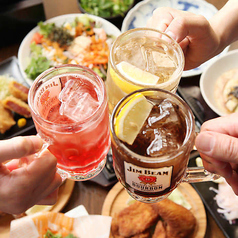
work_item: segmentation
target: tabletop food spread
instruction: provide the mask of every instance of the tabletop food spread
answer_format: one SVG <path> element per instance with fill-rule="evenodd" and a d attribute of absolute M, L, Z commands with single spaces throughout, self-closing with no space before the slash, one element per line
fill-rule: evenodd
<path fill-rule="evenodd" d="M 235 238 L 238 231 L 237 221 L 238 217 L 237 197 L 226 182 L 222 179 L 216 182 L 197 183 L 192 185 L 183 183 L 167 198 L 161 202 L 153 204 L 141 203 L 132 199 L 116 178 L 114 171 L 108 162 L 101 174 L 89 181 L 82 183 L 67 179 L 60 187 L 58 201 L 54 206 L 35 206 L 29 209 L 23 214 L 16 216 L 0 212 L 0 237 L 34 237 L 100 238 L 127 237 L 161 237 L 170 237 L 176 233 L 178 237 L 209 238 L 217 237 L 210 233 L 211 219 L 213 219 L 215 226 L 219 231 L 219 238 Z M 99 16 L 87 14 L 68 14 L 59 16 L 40 23 L 25 36 L 19 47 L 18 58 L 14 56 L 0 62 L 0 140 L 23 135 L 36 134 L 36 132 L 28 104 L 28 91 L 37 76 L 51 67 L 64 64 L 79 64 L 90 68 L 105 81 L 107 74 L 109 52 L 114 40 L 124 31 L 141 26 L 141 17 L 148 18 L 155 6 L 168 5 L 179 9 L 183 7 L 196 13 L 202 10 L 207 18 L 217 12 L 216 7 L 204 1 L 183 1 L 171 0 L 161 1 L 145 0 L 140 2 L 131 9 L 124 18 L 121 31 L 108 20 L 103 19 Z M 211 75 L 210 68 L 220 60 L 217 58 L 208 65 L 204 64 L 202 68 L 183 74 L 177 93 L 186 101 L 193 111 L 197 128 L 206 120 L 238 111 L 238 65 L 233 64 L 214 76 L 211 96 L 206 92 L 207 78 Z M 83 206 L 78 198 L 84 192 L 92 186 L 97 186 L 96 190 L 91 189 L 95 194 L 86 202 L 87 208 Z M 101 199 L 101 211 L 97 214 L 91 213 L 91 204 L 100 194 L 101 189 L 103 195 Z M 192 150 L 189 165 L 194 166 L 199 159 L 199 154 Z M 187 81 L 188 77 L 195 77 L 193 83 Z M 222 54 L 222 58 L 229 55 L 226 49 Z M 79 186 L 86 186 L 79 192 Z"/>

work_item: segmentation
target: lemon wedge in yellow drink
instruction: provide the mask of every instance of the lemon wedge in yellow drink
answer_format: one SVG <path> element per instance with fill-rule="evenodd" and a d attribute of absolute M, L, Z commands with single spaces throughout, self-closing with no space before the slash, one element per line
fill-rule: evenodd
<path fill-rule="evenodd" d="M 131 145 L 132 145 L 136 137 L 141 129 L 143 125 L 150 113 L 153 106 L 151 103 L 149 103 L 142 93 L 138 93 L 134 95 L 134 96 L 129 102 L 125 104 L 117 118 L 115 120 L 115 132 L 118 138 L 123 141 Z"/>
<path fill-rule="evenodd" d="M 140 86 L 135 84 L 142 84 L 145 86 L 151 86 L 156 85 L 159 79 L 159 77 L 141 69 L 127 62 L 123 61 L 116 66 L 119 71 L 125 78 L 130 80 L 132 82 L 127 81 L 122 78 L 111 68 L 110 72 L 113 80 L 117 85 L 120 89 L 126 93 L 130 93 L 131 92 L 143 88 Z"/>

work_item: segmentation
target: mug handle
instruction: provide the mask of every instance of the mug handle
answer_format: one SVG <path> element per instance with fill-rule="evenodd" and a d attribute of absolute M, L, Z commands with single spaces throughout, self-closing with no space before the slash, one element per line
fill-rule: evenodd
<path fill-rule="evenodd" d="M 220 178 L 220 175 L 213 173 L 211 173 L 204 169 L 204 167 L 190 167 L 188 168 L 187 169 L 185 175 L 182 180 L 182 182 L 194 183 L 201 182 L 210 181 L 214 181 Z"/>
<path fill-rule="evenodd" d="M 210 181 L 214 181 L 220 178 L 221 176 L 217 174 L 209 172 L 210 171 L 204 170 L 206 169 L 202 166 L 199 166 L 195 167 L 187 167 L 185 174 L 182 180 L 182 182 L 193 183 Z M 194 144 L 193 148 L 196 152 L 197 156 L 199 156 L 199 154 Z M 199 133 L 200 132 L 195 132 L 195 138 Z"/>

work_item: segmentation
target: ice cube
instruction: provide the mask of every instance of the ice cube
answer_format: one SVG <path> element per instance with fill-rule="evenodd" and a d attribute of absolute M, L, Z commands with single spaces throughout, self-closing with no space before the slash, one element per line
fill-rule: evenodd
<path fill-rule="evenodd" d="M 70 101 L 73 100 L 76 96 L 74 95 L 82 93 L 80 89 L 83 84 L 84 83 L 80 81 L 82 80 L 78 80 L 70 79 L 65 84 L 65 86 L 61 92 L 59 96 L 59 100 L 63 103 L 64 102 L 68 102 L 66 103 L 70 104 Z M 76 104 L 74 103 L 76 102 L 72 101 L 72 104 Z"/>
<path fill-rule="evenodd" d="M 160 106 L 162 114 L 166 114 L 166 119 L 165 123 L 168 123 L 173 122 L 177 124 L 178 123 L 180 123 L 180 121 L 178 113 L 179 113 L 177 108 L 178 106 L 172 103 L 171 102 L 170 100 L 166 99 L 160 104 Z"/>
<path fill-rule="evenodd" d="M 141 134 L 136 138 L 138 139 L 137 143 L 140 145 L 145 145 L 146 149 L 146 154 L 150 156 L 158 156 L 173 150 L 175 150 L 181 146 L 185 137 L 186 131 L 186 125 L 185 121 L 181 119 L 179 108 L 175 105 L 168 99 L 163 99 L 159 105 L 154 106 L 152 111 L 150 115 L 147 120 L 147 122 L 142 129 Z"/>
<path fill-rule="evenodd" d="M 137 37 L 139 38 L 135 38 L 131 39 L 123 44 L 121 46 L 117 47 L 115 54 L 115 58 L 118 63 L 124 61 L 125 61 L 143 70 L 145 69 L 146 65 L 140 48 L 145 42 L 145 38 L 143 37 Z"/>
<path fill-rule="evenodd" d="M 146 42 L 140 46 L 141 54 L 142 54 L 145 66 L 144 70 L 145 70 L 151 73 L 160 77 L 160 79 L 158 83 L 162 83 L 170 79 L 171 76 L 176 69 L 176 63 L 173 58 L 172 54 L 169 50 L 167 45 L 162 42 L 159 42 L 157 39 L 147 38 Z"/>
<path fill-rule="evenodd" d="M 150 127 L 158 127 L 159 124 L 163 124 L 169 122 L 174 122 L 178 121 L 178 118 L 177 113 L 174 108 L 174 106 L 171 102 L 170 100 L 164 99 L 158 106 L 156 110 L 155 108 L 155 113 L 152 114 L 148 119 L 148 123 Z"/>
<path fill-rule="evenodd" d="M 64 115 L 77 122 L 85 120 L 87 118 L 95 112 L 99 105 L 99 103 L 97 99 L 92 97 L 88 89 L 82 81 L 78 80 L 69 80 L 66 84 L 64 88 L 61 92 L 59 96 L 59 100 L 61 101 L 61 105 L 59 111 L 61 115 Z"/>

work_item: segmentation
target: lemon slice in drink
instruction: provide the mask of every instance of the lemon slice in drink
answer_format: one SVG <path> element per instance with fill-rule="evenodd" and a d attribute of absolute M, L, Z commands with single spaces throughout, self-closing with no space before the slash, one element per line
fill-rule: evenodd
<path fill-rule="evenodd" d="M 49 211 L 51 210 L 53 206 L 51 205 L 34 205 L 34 206 L 28 209 L 25 213 L 28 215 L 32 215 L 38 212 Z"/>
<path fill-rule="evenodd" d="M 128 79 L 132 82 L 136 84 L 142 84 L 146 86 L 151 86 L 156 85 L 159 79 L 159 77 L 154 75 L 135 66 L 127 62 L 123 61 L 116 65 L 118 69 L 123 76 Z M 113 81 L 116 83 L 119 88 L 127 94 L 131 92 L 142 88 L 141 86 L 135 85 L 127 81 L 126 81 L 122 78 L 111 68 L 110 71 L 111 76 Z"/>
<path fill-rule="evenodd" d="M 141 129 L 143 125 L 150 113 L 153 106 L 152 104 L 147 101 L 143 94 L 139 93 L 137 93 L 128 103 L 124 105 L 115 121 L 115 132 L 118 138 L 123 141 L 131 145 L 132 145 L 136 137 Z"/>

